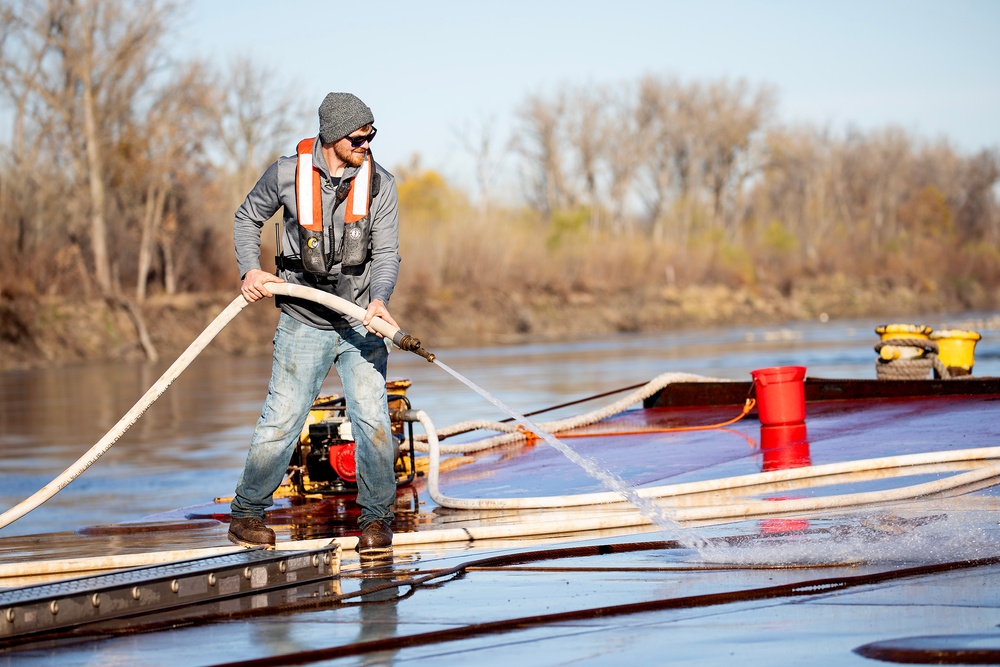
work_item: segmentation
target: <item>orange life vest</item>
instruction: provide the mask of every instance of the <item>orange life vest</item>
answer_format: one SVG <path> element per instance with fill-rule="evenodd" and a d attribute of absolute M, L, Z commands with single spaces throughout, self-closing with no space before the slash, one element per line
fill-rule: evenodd
<path fill-rule="evenodd" d="M 322 231 L 322 206 L 320 176 L 320 171 L 313 163 L 312 155 L 315 138 L 306 138 L 297 144 L 296 201 L 299 225 L 316 232 Z M 372 194 L 371 190 L 372 176 L 372 158 L 369 150 L 356 176 L 351 180 L 346 202 L 345 223 L 353 223 L 359 221 L 368 215 Z"/>

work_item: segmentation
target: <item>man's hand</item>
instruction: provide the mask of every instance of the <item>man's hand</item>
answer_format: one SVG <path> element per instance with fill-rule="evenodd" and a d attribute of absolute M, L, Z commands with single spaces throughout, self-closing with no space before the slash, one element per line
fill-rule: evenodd
<path fill-rule="evenodd" d="M 264 286 L 264 283 L 269 282 L 281 283 L 286 281 L 274 275 L 260 269 L 251 269 L 245 275 L 241 287 L 241 292 L 247 301 L 251 303 L 263 298 L 269 298 L 273 296 Z"/>
<path fill-rule="evenodd" d="M 372 333 L 376 333 L 379 337 L 385 337 L 370 326 L 372 319 L 377 316 L 389 324 L 398 329 L 399 325 L 395 321 L 389 313 L 384 302 L 380 300 L 372 300 L 367 309 L 362 322 L 368 331 Z"/>

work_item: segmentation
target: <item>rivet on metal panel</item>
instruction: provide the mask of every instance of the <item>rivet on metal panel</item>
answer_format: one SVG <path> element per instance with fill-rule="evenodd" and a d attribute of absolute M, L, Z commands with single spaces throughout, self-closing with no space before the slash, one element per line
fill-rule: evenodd
<path fill-rule="evenodd" d="M 58 613 L 58 601 L 54 600 L 52 600 L 49 606 L 50 612 L 54 615 Z"/>
<path fill-rule="evenodd" d="M 215 586 L 217 582 L 217 578 L 215 573 L 209 573 L 207 577 L 207 581 L 209 586 Z"/>
<path fill-rule="evenodd" d="M 179 581 L 175 579 L 171 581 L 170 588 L 173 593 L 178 593 L 180 588 Z"/>
<path fill-rule="evenodd" d="M 138 586 L 134 586 L 131 591 L 131 595 L 134 600 L 139 600 L 141 596 L 141 592 L 139 587 Z"/>
<path fill-rule="evenodd" d="M 96 608 L 100 606 L 101 600 L 99 593 L 94 593 L 91 598 L 91 602 L 92 606 Z"/>

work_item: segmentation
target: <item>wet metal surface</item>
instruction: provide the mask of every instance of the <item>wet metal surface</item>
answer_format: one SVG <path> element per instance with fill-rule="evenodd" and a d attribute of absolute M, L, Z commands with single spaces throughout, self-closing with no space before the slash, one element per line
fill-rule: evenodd
<path fill-rule="evenodd" d="M 263 615 L 209 613 L 172 629 L 24 644 L 0 651 L 0 665 L 47 664 L 56 656 L 62 665 L 123 664 L 212 665 L 246 663 L 275 656 L 294 656 L 302 664 L 569 665 L 627 661 L 720 663 L 849 665 L 871 662 L 855 649 L 884 640 L 933 634 L 999 635 L 1000 589 L 994 585 L 1000 570 L 1000 534 L 995 487 L 947 498 L 924 499 L 836 513 L 690 526 L 711 541 L 726 538 L 721 547 L 703 553 L 687 548 L 614 549 L 657 540 L 652 528 L 513 540 L 396 548 L 392 563 L 361 567 L 353 553 L 345 553 L 338 594 L 356 597 L 304 607 L 277 600 Z M 873 405 L 822 404 L 809 406 L 809 456 L 813 463 L 997 442 L 996 402 L 989 398 L 888 401 Z M 725 431 L 582 438 L 573 441 L 639 483 L 700 479 L 757 472 L 765 465 L 758 423 L 745 419 Z M 453 495 L 566 493 L 591 490 L 595 483 L 545 447 L 521 445 L 481 454 L 443 477 L 442 486 Z M 224 540 L 225 522 L 213 523 L 207 506 L 189 514 L 194 527 L 185 532 L 180 515 L 127 534 L 128 526 L 97 527 L 65 536 L 0 539 L 5 560 L 27 547 L 42 553 L 150 549 L 184 542 L 216 546 Z M 471 523 L 502 523 L 549 511 L 467 513 L 434 508 L 417 485 L 416 498 L 400 495 L 411 510 L 408 528 L 420 530 Z M 832 584 L 760 598 L 761 592 L 809 581 L 854 581 L 945 563 L 966 564 L 956 568 L 841 588 Z M 509 565 L 474 568 L 412 586 L 414 580 L 488 557 L 545 551 L 548 558 Z M 273 514 L 291 522 L 278 528 L 279 540 L 317 531 L 307 507 L 286 506 Z M 642 428 L 678 420 L 674 409 L 624 414 L 618 421 Z M 711 421 L 725 412 L 687 408 L 685 419 Z M 350 504 L 327 500 L 318 513 L 350 513 Z M 562 559 L 558 554 L 597 544 L 599 554 Z M 615 509 L 610 507 L 555 511 L 565 517 Z M 837 484 L 796 494 L 841 493 L 848 487 Z M 877 488 L 901 483 L 892 477 L 872 482 Z"/>
<path fill-rule="evenodd" d="M 484 554 L 512 553 L 510 548 L 430 554 L 399 554 L 391 567 L 346 570 L 340 582 L 344 592 L 361 592 L 360 600 L 294 613 L 216 621 L 212 623 L 66 644 L 51 643 L 0 654 L 0 664 L 51 664 L 53 658 L 66 665 L 115 664 L 230 665 L 270 656 L 308 653 L 324 664 L 406 664 L 563 665 L 640 659 L 656 665 L 679 660 L 718 665 L 735 656 L 749 664 L 861 664 L 868 662 L 853 649 L 880 640 L 928 632 L 994 634 L 1000 600 L 992 583 L 1000 573 L 996 565 L 909 578 L 877 585 L 741 602 L 738 594 L 820 578 L 853 578 L 880 568 L 835 566 L 804 568 L 709 568 L 690 553 L 668 549 L 537 563 L 559 567 L 558 571 L 521 567 L 478 570 L 412 591 L 403 583 L 415 573 L 442 569 Z M 650 602 L 678 601 L 676 608 L 585 619 L 544 621 L 565 612 Z M 533 617 L 524 627 L 480 632 L 480 626 Z M 726 592 L 735 597 L 715 604 L 684 604 L 684 600 Z M 621 537 L 562 545 L 622 543 Z M 389 639 L 393 638 L 392 651 L 379 650 Z"/>
<path fill-rule="evenodd" d="M 88 624 L 118 621 L 117 625 L 128 625 L 128 619 L 218 601 L 257 596 L 271 590 L 332 579 L 339 574 L 339 551 L 335 545 L 324 549 L 287 553 L 254 549 L 216 556 L 137 568 L 0 591 L 0 646 L 28 640 L 39 634 L 77 630 Z"/>
<path fill-rule="evenodd" d="M 615 664 L 878 665 L 859 648 L 928 651 L 965 646 L 996 647 L 1000 620 L 1000 491 L 993 485 L 920 499 L 759 519 L 692 522 L 684 525 L 715 545 L 702 551 L 664 543 L 660 532 L 644 527 L 512 539 L 396 547 L 392 562 L 361 565 L 353 551 L 345 551 L 340 578 L 325 590 L 295 590 L 245 598 L 237 608 L 187 608 L 180 617 L 153 617 L 143 632 L 106 625 L 101 634 L 28 642 L 0 649 L 0 666 L 299 664 L 348 665 L 555 665 Z M 227 504 L 208 502 L 231 491 L 260 400 L 259 392 L 218 386 L 227 371 L 206 368 L 205 387 L 181 386 L 173 405 L 153 406 L 146 429 L 126 436 L 113 456 L 73 483 L 83 488 L 0 532 L 1 563 L 227 545 Z M 775 439 L 752 416 L 718 430 L 675 433 L 649 432 L 668 426 L 717 423 L 737 415 L 739 406 L 635 410 L 583 430 L 565 441 L 636 486 L 670 484 L 889 455 L 994 446 L 1000 442 L 999 402 L 990 397 L 810 402 L 804 429 Z M 442 491 L 456 497 L 512 497 L 604 491 L 598 483 L 543 444 L 521 443 L 474 455 L 442 475 Z M 89 447 L 130 405 L 128 397 L 108 404 L 96 421 L 74 411 L 72 401 L 48 406 L 46 414 L 72 415 L 79 424 L 61 431 L 54 423 L 42 429 L 52 440 L 36 455 L 31 435 L 19 435 L 10 412 L 5 415 L 0 496 L 9 505 L 43 485 L 84 441 Z M 575 389 L 544 390 L 531 369 L 532 349 L 501 351 L 471 376 L 488 388 L 522 386 L 518 400 L 503 399 L 530 408 L 648 379 L 649 358 L 614 378 L 570 361 L 587 358 L 587 346 L 577 346 L 544 370 Z M 478 525 L 628 512 L 622 505 L 557 510 L 461 512 L 436 507 L 420 480 L 397 495 L 398 532 Z M 357 509 L 349 499 L 328 498 L 317 504 L 283 500 L 270 516 L 280 541 L 352 534 Z M 956 474 L 960 466 L 780 488 L 753 494 L 755 498 L 815 497 L 893 488 Z M 839 362 L 826 346 L 806 350 L 812 331 L 805 331 L 799 347 L 786 341 L 773 354 L 756 348 L 740 358 L 731 376 L 744 381 L 749 368 L 795 362 L 817 367 L 853 363 L 850 350 Z M 496 416 L 459 412 L 460 401 L 422 401 L 444 378 L 417 379 L 409 396 L 441 426 L 467 418 Z M 870 377 L 870 345 L 860 355 L 855 377 Z M 675 371 L 680 352 L 657 369 Z M 726 364 L 715 358 L 698 360 L 719 371 Z M 60 392 L 54 380 L 34 398 Z M 460 352 L 447 360 L 464 371 Z M 32 584 L 4 579 L 0 588 Z M 641 432 L 608 437 L 608 430 Z"/>

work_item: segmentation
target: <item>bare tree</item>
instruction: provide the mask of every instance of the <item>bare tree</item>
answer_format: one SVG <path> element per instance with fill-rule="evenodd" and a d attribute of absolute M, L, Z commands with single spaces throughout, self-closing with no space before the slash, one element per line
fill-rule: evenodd
<path fill-rule="evenodd" d="M 168 0 L 156 0 L 139 5 L 120 1 L 88 0 L 22 0 L 5 6 L 9 23 L 3 63 L 8 89 L 17 90 L 25 105 L 30 104 L 43 117 L 35 131 L 36 140 L 53 142 L 52 153 L 69 159 L 75 177 L 86 186 L 85 210 L 89 228 L 89 247 L 96 283 L 103 294 L 110 295 L 114 290 L 108 214 L 108 154 L 130 116 L 133 105 L 147 87 L 157 64 L 158 46 L 175 6 Z M 52 128 L 51 136 L 41 134 L 41 129 L 47 126 Z M 27 142 L 23 128 L 19 128 L 20 141 Z"/>
<path fill-rule="evenodd" d="M 261 65 L 248 56 L 237 56 L 229 62 L 225 78 L 227 83 L 218 122 L 218 134 L 223 152 L 230 161 L 235 178 L 233 185 L 236 192 L 242 194 L 250 189 L 263 167 L 278 156 L 292 153 L 302 127 L 316 125 L 306 123 L 305 111 L 309 106 L 298 93 L 298 82 L 280 78 L 273 69 Z"/>
<path fill-rule="evenodd" d="M 191 169 L 204 159 L 205 137 L 210 136 L 218 121 L 218 86 L 202 63 L 191 62 L 178 70 L 174 79 L 167 82 L 150 106 L 142 132 L 143 158 L 146 167 L 143 171 L 145 198 L 142 216 L 136 287 L 136 298 L 140 303 L 145 297 L 148 278 L 157 244 L 161 249 L 165 287 L 169 293 L 176 289 L 176 281 L 167 281 L 166 276 L 176 276 L 178 271 L 173 264 L 177 255 L 170 246 L 176 241 L 176 234 L 160 234 L 168 195 L 177 184 L 180 173 Z"/>
<path fill-rule="evenodd" d="M 635 217 L 630 207 L 630 200 L 636 198 L 637 178 L 644 156 L 642 149 L 644 139 L 640 124 L 640 117 L 637 110 L 633 86 L 628 84 L 606 91 L 607 106 L 603 131 L 594 139 L 606 147 L 605 158 L 607 162 L 608 202 L 610 209 L 610 227 L 614 233 L 632 233 L 635 228 Z"/>
<path fill-rule="evenodd" d="M 537 204 L 549 220 L 561 212 L 586 216 L 592 235 L 605 230 L 621 232 L 631 228 L 631 218 L 626 208 L 640 156 L 638 149 L 639 140 L 629 86 L 619 88 L 608 86 L 573 87 L 563 86 L 549 99 L 533 96 L 518 114 L 524 128 L 518 148 L 526 159 L 524 164 L 529 177 L 528 199 Z"/>
<path fill-rule="evenodd" d="M 517 114 L 524 127 L 516 147 L 523 155 L 528 187 L 526 198 L 538 208 L 549 221 L 556 211 L 573 209 L 579 202 L 578 197 L 570 188 L 567 181 L 567 145 L 564 139 L 563 121 L 568 105 L 564 92 L 559 92 L 551 102 L 539 96 L 531 96 Z"/>
<path fill-rule="evenodd" d="M 995 246 L 1000 242 L 1000 208 L 997 203 L 997 186 L 1000 181 L 1000 152 L 996 149 L 984 149 L 967 160 L 963 170 L 963 186 L 961 194 L 957 198 L 957 224 L 970 239 L 979 239 Z"/>
<path fill-rule="evenodd" d="M 65 192 L 68 186 L 62 173 L 49 178 L 43 177 L 45 138 L 52 135 L 55 119 L 35 90 L 35 82 L 41 74 L 50 42 L 47 35 L 34 35 L 28 22 L 33 17 L 15 3 L 5 2 L 0 5 L 0 87 L 11 104 L 12 118 L 12 144 L 2 150 L 4 173 L 2 184 L 3 203 L 0 213 L 5 234 L 3 247 L 10 250 L 8 257 L 10 268 L 29 273 L 20 277 L 29 280 L 40 278 L 31 262 L 21 259 L 34 257 L 36 247 L 47 239 L 50 254 L 60 250 L 53 247 L 51 234 L 45 234 L 45 223 L 52 196 L 57 192 Z M 72 221 L 64 218 L 64 229 L 71 229 Z"/>
<path fill-rule="evenodd" d="M 488 224 L 491 203 L 493 198 L 494 178 L 499 166 L 511 147 L 510 139 L 505 141 L 497 139 L 497 125 L 495 115 L 480 122 L 478 127 L 466 127 L 456 135 L 461 147 L 473 158 L 477 196 L 477 205 L 480 224 Z"/>
<path fill-rule="evenodd" d="M 683 87 L 675 77 L 663 78 L 647 75 L 639 81 L 635 114 L 638 132 L 643 138 L 639 169 L 640 187 L 640 199 L 644 203 L 646 222 L 655 239 L 661 240 L 671 233 L 682 243 L 686 242 L 687 230 L 678 227 L 667 231 L 667 213 L 673 204 L 687 199 L 692 183 L 690 133 L 687 126 L 694 117 L 690 110 L 689 89 Z"/>
<path fill-rule="evenodd" d="M 732 83 L 723 80 L 707 86 L 701 106 L 701 120 L 700 131 L 705 187 L 710 195 L 712 215 L 730 239 L 734 239 L 742 218 L 746 181 L 763 164 L 758 148 L 760 135 L 773 115 L 774 97 L 770 88 L 763 86 L 753 90 L 743 79 Z"/>
<path fill-rule="evenodd" d="M 588 211 L 591 231 L 596 233 L 602 225 L 602 203 L 601 187 L 603 151 L 604 147 L 601 134 L 606 124 L 604 116 L 605 111 L 603 91 L 577 88 L 565 92 L 567 103 L 561 121 L 564 139 L 564 151 L 570 155 L 569 163 L 572 167 L 568 179 L 576 183 L 574 190 L 579 193 L 575 197 L 585 205 Z"/>
<path fill-rule="evenodd" d="M 828 133 L 811 127 L 795 128 L 773 128 L 766 135 L 766 160 L 759 180 L 754 188 L 754 203 L 751 216 L 764 234 L 763 246 L 775 241 L 766 237 L 767 230 L 777 225 L 796 241 L 801 252 L 802 265 L 816 272 L 828 270 L 835 255 L 830 251 L 842 241 L 837 235 L 839 216 L 834 184 L 835 158 L 833 141 Z"/>
<path fill-rule="evenodd" d="M 874 251 L 897 235 L 896 214 L 902 199 L 907 177 L 908 160 L 912 154 L 911 138 L 902 130 L 894 127 L 888 127 L 871 137 L 867 163 L 871 196 L 871 232 L 870 237 L 871 247 Z"/>

